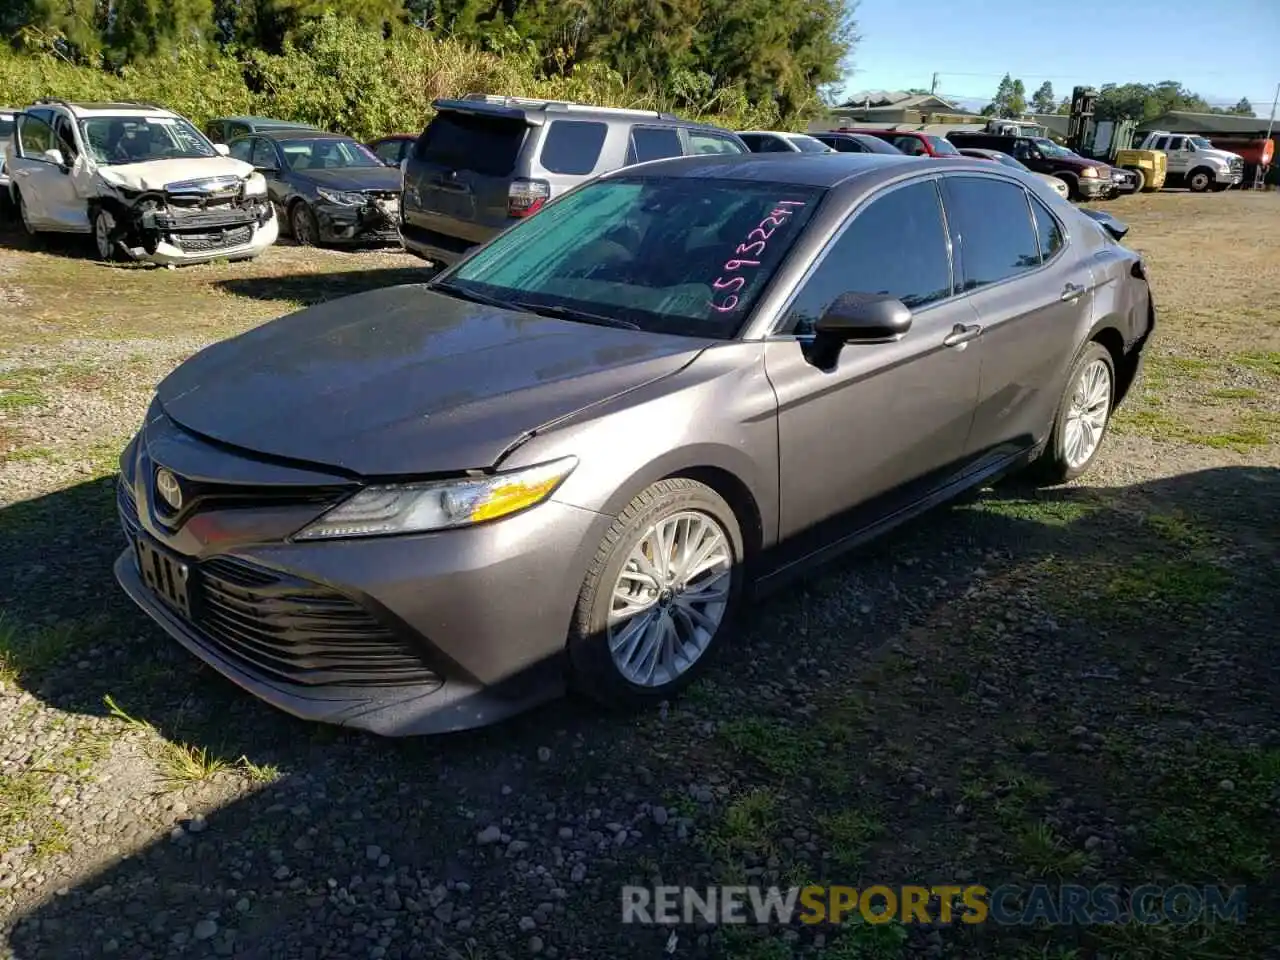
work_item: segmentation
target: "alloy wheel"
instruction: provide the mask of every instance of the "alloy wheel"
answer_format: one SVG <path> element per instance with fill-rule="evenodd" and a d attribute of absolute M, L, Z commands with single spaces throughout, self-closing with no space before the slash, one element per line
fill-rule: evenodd
<path fill-rule="evenodd" d="M 300 203 L 293 209 L 292 224 L 295 242 L 303 246 L 315 245 L 315 238 L 310 213 L 304 205 Z"/>
<path fill-rule="evenodd" d="M 1107 423 L 1110 410 L 1112 384 L 1110 368 L 1103 359 L 1095 359 L 1085 367 L 1077 381 L 1068 411 L 1063 438 L 1063 456 L 1068 466 L 1074 470 L 1088 462 L 1097 450 Z"/>
<path fill-rule="evenodd" d="M 113 237 L 116 225 L 114 218 L 111 213 L 104 209 L 100 209 L 94 216 L 93 230 L 95 247 L 99 259 L 105 261 L 111 260 L 114 254 L 114 242 Z"/>
<path fill-rule="evenodd" d="M 661 687 L 678 679 L 706 652 L 720 627 L 728 607 L 732 578 L 733 551 L 727 532 L 709 515 L 696 511 L 681 511 L 656 521 L 637 539 L 614 585 L 608 619 L 607 642 L 615 667 L 626 680 L 641 687 Z"/>

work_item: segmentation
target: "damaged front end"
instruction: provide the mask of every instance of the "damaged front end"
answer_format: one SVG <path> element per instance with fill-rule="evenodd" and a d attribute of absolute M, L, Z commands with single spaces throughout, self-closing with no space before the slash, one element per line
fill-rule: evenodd
<path fill-rule="evenodd" d="M 374 190 L 345 192 L 322 189 L 318 191 L 319 200 L 314 206 L 322 241 L 332 243 L 399 243 L 400 195 L 398 191 Z"/>
<path fill-rule="evenodd" d="M 167 264 L 191 263 L 223 258 L 250 258 L 275 241 L 278 231 L 274 211 L 261 176 L 256 174 L 246 178 L 228 175 L 173 182 L 158 190 L 131 190 L 125 187 L 113 187 L 113 196 L 98 201 L 109 207 L 115 222 L 115 242 L 134 259 Z"/>

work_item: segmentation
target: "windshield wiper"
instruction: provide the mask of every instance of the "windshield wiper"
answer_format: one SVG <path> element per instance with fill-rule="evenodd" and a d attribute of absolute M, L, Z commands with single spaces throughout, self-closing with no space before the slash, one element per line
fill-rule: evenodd
<path fill-rule="evenodd" d="M 431 284 L 430 288 L 442 291 L 473 302 L 504 309 L 516 310 L 521 308 L 512 302 L 488 295 L 463 287 L 451 282 L 446 281 Z"/>
<path fill-rule="evenodd" d="M 639 325 L 631 321 L 563 306 L 556 306 L 537 304 L 526 301 L 511 301 L 509 306 L 547 317 L 578 321 L 600 325 L 635 330 L 642 329 Z"/>

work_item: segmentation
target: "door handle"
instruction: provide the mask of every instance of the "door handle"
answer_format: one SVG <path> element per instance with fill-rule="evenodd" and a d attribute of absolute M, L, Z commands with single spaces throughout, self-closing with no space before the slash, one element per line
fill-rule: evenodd
<path fill-rule="evenodd" d="M 1070 302 L 1080 297 L 1086 291 L 1083 286 L 1072 283 L 1067 283 L 1064 288 L 1061 295 L 1061 300 L 1065 302 Z"/>
<path fill-rule="evenodd" d="M 943 346 L 952 347 L 962 345 L 978 337 L 982 331 L 981 325 L 975 324 L 970 325 L 956 324 L 951 332 L 943 341 Z"/>

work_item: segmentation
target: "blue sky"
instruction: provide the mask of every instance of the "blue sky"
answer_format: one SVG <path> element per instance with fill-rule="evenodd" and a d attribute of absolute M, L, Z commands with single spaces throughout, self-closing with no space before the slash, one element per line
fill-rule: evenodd
<path fill-rule="evenodd" d="M 1029 0 L 973 0 L 959 5 L 952 0 L 862 0 L 855 13 L 861 40 L 853 55 L 853 72 L 845 90 L 929 88 L 933 72 L 938 71 L 938 92 L 953 99 L 988 101 L 1005 71 L 1024 81 L 1029 95 L 1047 78 L 1061 100 L 1076 85 L 1176 80 L 1214 104 L 1231 105 L 1248 96 L 1258 115 L 1268 116 L 1280 74 L 1280 0 L 1243 0 L 1207 5 L 1201 0 L 1093 0 L 1083 5 L 1051 5 Z"/>

